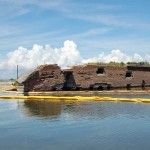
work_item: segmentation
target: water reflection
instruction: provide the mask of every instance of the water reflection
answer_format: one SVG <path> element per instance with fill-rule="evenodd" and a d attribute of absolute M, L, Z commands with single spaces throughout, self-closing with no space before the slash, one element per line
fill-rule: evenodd
<path fill-rule="evenodd" d="M 29 100 L 25 100 L 27 101 L 24 101 L 23 109 L 26 113 L 29 116 L 33 116 L 46 117 L 46 118 L 50 116 L 55 117 L 59 116 L 61 113 L 61 105 L 60 103 L 56 103 L 47 101 Z"/>
<path fill-rule="evenodd" d="M 52 117 L 58 117 L 61 115 L 66 115 L 72 118 L 90 118 L 92 119 L 101 118 L 101 119 L 109 117 L 117 117 L 121 115 L 129 116 L 130 117 L 134 117 L 138 116 L 139 117 L 143 117 L 150 116 L 150 106 L 149 104 L 135 103 L 121 103 L 108 102 L 110 103 L 104 102 L 83 102 L 79 103 L 75 102 L 70 103 L 60 102 L 44 101 L 30 100 L 26 100 L 28 101 L 24 101 L 21 107 L 21 110 L 25 111 L 25 113 L 28 117 L 33 116 L 41 117 L 45 118 Z"/>
<path fill-rule="evenodd" d="M 134 150 L 149 149 L 150 145 L 149 138 L 150 140 L 150 104 L 134 103 L 128 103 L 96 102 L 83 102 L 79 103 L 75 102 L 70 103 L 60 102 L 54 102 L 41 100 L 41 101 L 30 100 L 26 101 L 19 101 L 15 100 L 11 101 L 1 100 L 0 103 L 0 150 L 31 150 L 35 149 L 52 150 L 84 150 L 82 149 L 90 150 L 92 149 L 97 150 L 101 149 L 106 150 L 114 150 L 118 149 L 125 150 Z"/>

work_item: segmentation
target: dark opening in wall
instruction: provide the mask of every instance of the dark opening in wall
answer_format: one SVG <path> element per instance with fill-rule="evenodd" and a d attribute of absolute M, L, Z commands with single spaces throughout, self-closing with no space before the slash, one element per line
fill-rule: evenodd
<path fill-rule="evenodd" d="M 76 87 L 76 85 L 73 73 L 72 71 L 65 71 L 64 73 L 65 81 L 64 86 L 64 90 L 69 90 L 77 88 Z"/>
<path fill-rule="evenodd" d="M 126 78 L 131 77 L 133 77 L 132 72 L 133 71 L 127 71 L 126 74 L 125 78 L 126 76 Z"/>
<path fill-rule="evenodd" d="M 126 88 L 128 89 L 126 90 L 131 90 L 131 84 L 127 84 Z"/>
<path fill-rule="evenodd" d="M 145 80 L 142 80 L 142 88 L 144 91 L 145 87 Z"/>
<path fill-rule="evenodd" d="M 112 89 L 112 85 L 110 84 L 107 85 L 107 90 L 111 90 Z"/>
<path fill-rule="evenodd" d="M 99 90 L 101 91 L 104 90 L 103 86 L 100 86 L 96 89 Z"/>
<path fill-rule="evenodd" d="M 96 73 L 99 74 L 104 74 L 105 72 L 104 68 L 99 67 L 99 69 L 98 67 Z"/>

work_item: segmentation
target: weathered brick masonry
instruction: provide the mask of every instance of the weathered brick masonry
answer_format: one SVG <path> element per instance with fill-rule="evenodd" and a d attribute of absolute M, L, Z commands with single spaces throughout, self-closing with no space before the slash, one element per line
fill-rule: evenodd
<path fill-rule="evenodd" d="M 129 89 L 132 88 L 136 88 L 145 89 L 146 87 L 150 87 L 150 67 L 136 66 L 124 66 L 92 65 L 85 65 L 73 66 L 71 69 L 63 70 L 57 65 L 43 65 L 41 66 L 40 66 L 26 77 L 22 77 L 17 81 L 21 84 L 24 85 L 24 90 L 27 91 L 41 91 L 62 90 L 83 90 L 88 89 L 92 90 L 94 89 L 101 90 L 120 89 L 125 88 Z"/>

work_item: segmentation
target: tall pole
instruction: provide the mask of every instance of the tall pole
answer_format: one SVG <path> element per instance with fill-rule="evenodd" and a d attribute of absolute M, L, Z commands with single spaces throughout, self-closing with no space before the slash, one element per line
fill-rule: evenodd
<path fill-rule="evenodd" d="M 17 64 L 17 80 L 19 76 L 19 72 L 18 74 L 19 70 L 19 66 Z"/>

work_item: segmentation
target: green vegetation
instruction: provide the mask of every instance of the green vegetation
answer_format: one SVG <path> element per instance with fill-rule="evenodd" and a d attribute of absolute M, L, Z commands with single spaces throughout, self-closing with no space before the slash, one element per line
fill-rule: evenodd
<path fill-rule="evenodd" d="M 16 80 L 12 78 L 10 79 L 0 79 L 0 82 L 14 82 Z"/>
<path fill-rule="evenodd" d="M 126 66 L 128 65 L 123 62 L 118 63 L 120 62 L 110 62 L 108 63 L 98 62 L 96 63 L 87 63 L 87 65 L 94 65 L 107 66 L 112 66 L 121 67 Z"/>
<path fill-rule="evenodd" d="M 148 62 L 126 62 L 128 63 L 120 62 L 111 62 L 107 63 L 101 62 L 95 62 L 97 63 L 94 62 L 92 63 L 86 63 L 89 65 L 96 65 L 109 66 L 113 66 L 120 67 L 132 65 L 133 66 L 143 66 L 150 67 L 150 63 Z"/>
<path fill-rule="evenodd" d="M 14 86 L 18 86 L 19 84 L 19 83 L 16 79 L 10 78 L 12 79 L 0 79 L 0 82 L 4 82 L 2 83 L 6 82 L 7 85 L 7 81 L 9 83 L 10 81 L 10 84 Z"/>
<path fill-rule="evenodd" d="M 127 65 L 131 65 L 140 66 L 150 66 L 150 63 L 148 62 L 128 62 Z"/>
<path fill-rule="evenodd" d="M 11 84 L 14 86 L 19 86 L 19 82 L 17 80 L 13 80 L 15 81 Z"/>

